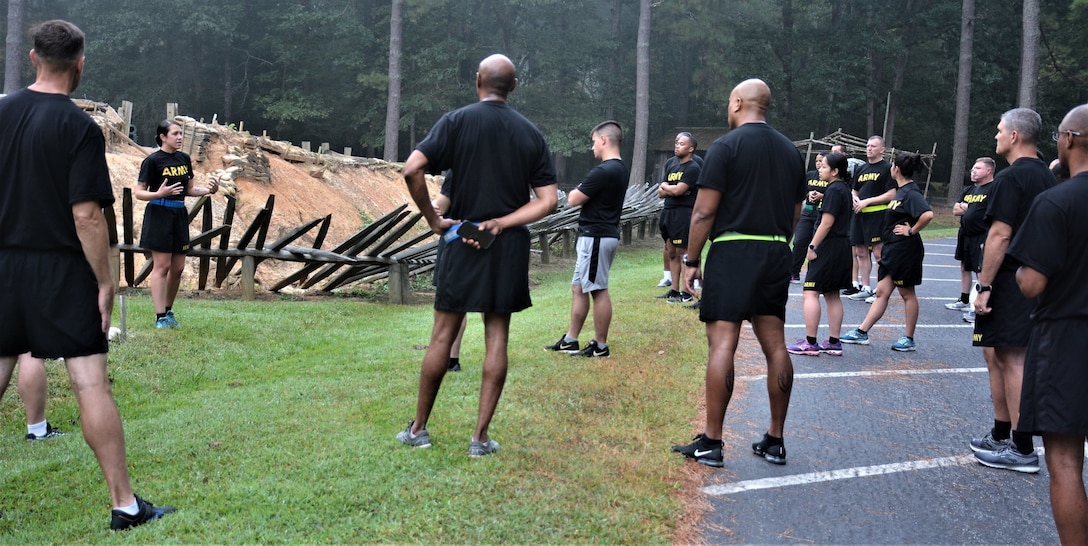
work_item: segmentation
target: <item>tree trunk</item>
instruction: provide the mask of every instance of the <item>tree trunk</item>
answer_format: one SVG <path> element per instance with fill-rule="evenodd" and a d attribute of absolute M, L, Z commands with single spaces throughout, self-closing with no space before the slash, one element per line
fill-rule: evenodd
<path fill-rule="evenodd" d="M 3 92 L 7 94 L 15 92 L 22 87 L 20 79 L 25 53 L 23 49 L 22 40 L 24 32 L 24 4 L 23 0 L 9 0 L 7 18 L 7 35 L 5 45 L 5 71 Z"/>
<path fill-rule="evenodd" d="M 1035 108 L 1037 92 L 1039 68 L 1040 22 L 1040 0 L 1023 0 L 1023 43 L 1021 63 L 1021 74 L 1019 92 L 1019 106 L 1025 108 Z"/>
<path fill-rule="evenodd" d="M 640 0 L 640 11 L 637 44 L 636 79 L 636 100 L 634 145 L 630 167 L 630 174 L 629 185 L 644 184 L 648 138 L 649 104 L 649 79 L 650 63 L 649 52 L 651 13 L 651 0 Z"/>
<path fill-rule="evenodd" d="M 388 78 L 389 79 L 385 131 L 385 143 L 383 155 L 384 160 L 390 162 L 396 162 L 399 156 L 398 152 L 401 85 L 402 80 L 401 67 L 403 16 L 404 0 L 392 0 Z"/>
<path fill-rule="evenodd" d="M 783 98 L 781 111 L 782 121 L 786 122 L 779 124 L 784 126 L 792 121 L 793 89 L 794 72 L 793 67 L 794 55 L 792 46 L 794 41 L 794 23 L 793 0 L 781 0 L 782 33 L 778 40 L 778 56 L 783 72 L 783 85 L 782 94 Z"/>
<path fill-rule="evenodd" d="M 949 179 L 948 201 L 951 202 L 959 196 L 964 186 L 964 174 L 966 170 L 970 105 L 971 100 L 973 39 L 975 12 L 975 0 L 962 0 L 961 37 L 960 43 L 958 77 L 953 142 L 952 167 Z"/>
<path fill-rule="evenodd" d="M 232 91 L 233 83 L 230 56 L 228 51 L 224 51 L 223 58 L 223 90 L 224 94 L 223 107 L 223 124 L 228 125 L 232 117 Z"/>
<path fill-rule="evenodd" d="M 618 69 L 619 45 L 621 43 L 620 32 L 621 17 L 623 0 L 614 0 L 611 13 L 612 17 L 611 34 L 612 43 L 617 44 L 609 58 L 609 76 L 608 80 L 614 87 L 619 79 Z M 605 112 L 605 119 L 615 119 L 615 114 L 613 105 L 613 101 L 607 101 Z"/>

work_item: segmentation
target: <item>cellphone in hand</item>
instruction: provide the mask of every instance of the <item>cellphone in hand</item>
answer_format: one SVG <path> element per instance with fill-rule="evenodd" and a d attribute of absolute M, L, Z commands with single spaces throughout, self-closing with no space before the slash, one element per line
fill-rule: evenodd
<path fill-rule="evenodd" d="M 476 240 L 479 244 L 481 249 L 487 249 L 493 243 L 495 236 L 490 231 L 480 230 L 477 224 L 466 221 L 459 227 L 459 233 L 462 238 Z"/>

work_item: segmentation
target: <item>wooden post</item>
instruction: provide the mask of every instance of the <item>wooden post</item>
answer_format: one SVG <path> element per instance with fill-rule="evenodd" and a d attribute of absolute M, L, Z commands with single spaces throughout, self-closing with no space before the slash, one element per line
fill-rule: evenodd
<path fill-rule="evenodd" d="M 345 147 L 344 150 L 343 154 L 346 156 L 351 157 L 352 153 L 352 148 L 350 147 Z"/>
<path fill-rule="evenodd" d="M 251 301 L 255 300 L 255 267 L 256 269 L 255 257 L 246 255 L 242 259 L 241 283 L 242 287 L 242 299 L 245 301 Z"/>
<path fill-rule="evenodd" d="M 238 128 L 238 132 L 244 132 L 244 121 L 239 121 Z"/>
<path fill-rule="evenodd" d="M 561 256 L 565 258 L 569 258 L 573 256 L 573 239 L 572 230 L 563 230 L 562 235 L 563 247 Z"/>
<path fill-rule="evenodd" d="M 310 141 L 301 141 L 301 145 L 300 146 L 304 151 L 309 152 L 311 151 L 311 145 Z"/>
<path fill-rule="evenodd" d="M 627 222 L 622 225 L 622 245 L 630 245 L 632 241 L 632 227 L 630 222 Z"/>
<path fill-rule="evenodd" d="M 390 303 L 404 305 L 409 303 L 410 299 L 410 280 L 408 263 L 395 263 L 390 266 L 388 281 Z"/>
<path fill-rule="evenodd" d="M 550 245 L 548 239 L 548 235 L 545 233 L 540 233 L 538 236 L 539 245 L 541 248 L 541 264 L 550 264 Z"/>
<path fill-rule="evenodd" d="M 110 267 L 112 278 L 114 282 L 114 288 L 118 289 L 120 285 L 120 270 L 121 264 L 120 249 L 115 246 L 110 247 L 109 257 Z"/>
<path fill-rule="evenodd" d="M 133 104 L 129 101 L 122 101 L 122 105 L 121 107 L 122 111 L 121 115 L 123 119 L 126 133 L 127 136 L 131 136 L 131 120 Z"/>
<path fill-rule="evenodd" d="M 319 148 L 318 154 L 325 154 L 329 152 L 331 148 L 331 147 L 330 143 L 326 142 L 322 142 Z"/>
<path fill-rule="evenodd" d="M 645 240 L 646 231 L 646 227 L 647 221 L 644 219 L 639 222 L 638 229 L 638 240 Z"/>
<path fill-rule="evenodd" d="M 178 105 L 177 103 L 166 103 L 166 119 L 173 119 L 177 116 Z"/>

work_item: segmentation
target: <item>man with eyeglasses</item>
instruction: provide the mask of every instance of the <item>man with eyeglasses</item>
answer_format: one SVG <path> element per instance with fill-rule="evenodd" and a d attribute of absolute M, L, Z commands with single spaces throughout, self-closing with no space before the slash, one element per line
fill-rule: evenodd
<path fill-rule="evenodd" d="M 1025 354 L 1031 330 L 1031 314 L 1035 301 L 1024 296 L 1016 285 L 1016 262 L 1004 259 L 1008 245 L 1020 227 L 1034 198 L 1057 183 L 1047 165 L 1037 157 L 1037 142 L 1043 131 L 1040 115 L 1031 109 L 1017 108 L 1002 115 L 995 138 L 997 151 L 1011 164 L 994 178 L 986 216 L 989 228 L 983 250 L 982 267 L 978 275 L 977 295 L 974 306 L 976 317 L 973 338 L 973 346 L 993 348 L 994 358 L 987 362 L 994 413 L 994 427 L 982 438 L 972 439 L 969 444 L 979 462 L 986 466 L 1030 473 L 1039 472 L 1039 464 L 1030 433 L 1013 428 L 1019 416 Z"/>
<path fill-rule="evenodd" d="M 1088 218 L 1081 211 L 1088 196 L 1088 104 L 1069 111 L 1055 135 L 1060 162 L 1075 176 L 1037 196 L 1007 253 L 1022 265 L 1015 276 L 1024 296 L 1039 299 L 1032 315 L 1034 323 L 1026 355 L 1018 430 L 1042 436 L 1050 480 L 1050 496 L 1053 515 L 1061 544 L 1088 544 L 1088 502 L 1083 481 L 1084 443 L 1088 430 L 1088 399 L 1083 394 L 1088 388 L 1088 366 L 1084 365 L 1080 343 L 1088 336 L 1088 293 L 1083 288 L 1082 280 L 1088 273 Z"/>

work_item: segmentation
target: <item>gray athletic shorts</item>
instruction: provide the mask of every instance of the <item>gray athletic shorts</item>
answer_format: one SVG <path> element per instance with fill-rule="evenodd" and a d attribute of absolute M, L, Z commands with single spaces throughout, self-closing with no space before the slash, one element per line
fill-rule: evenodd
<path fill-rule="evenodd" d="M 607 289 L 610 269 L 613 262 L 619 246 L 619 239 L 615 238 L 587 237 L 581 236 L 576 240 L 577 260 L 571 284 L 580 285 L 583 293 L 589 293 L 594 291 Z"/>

